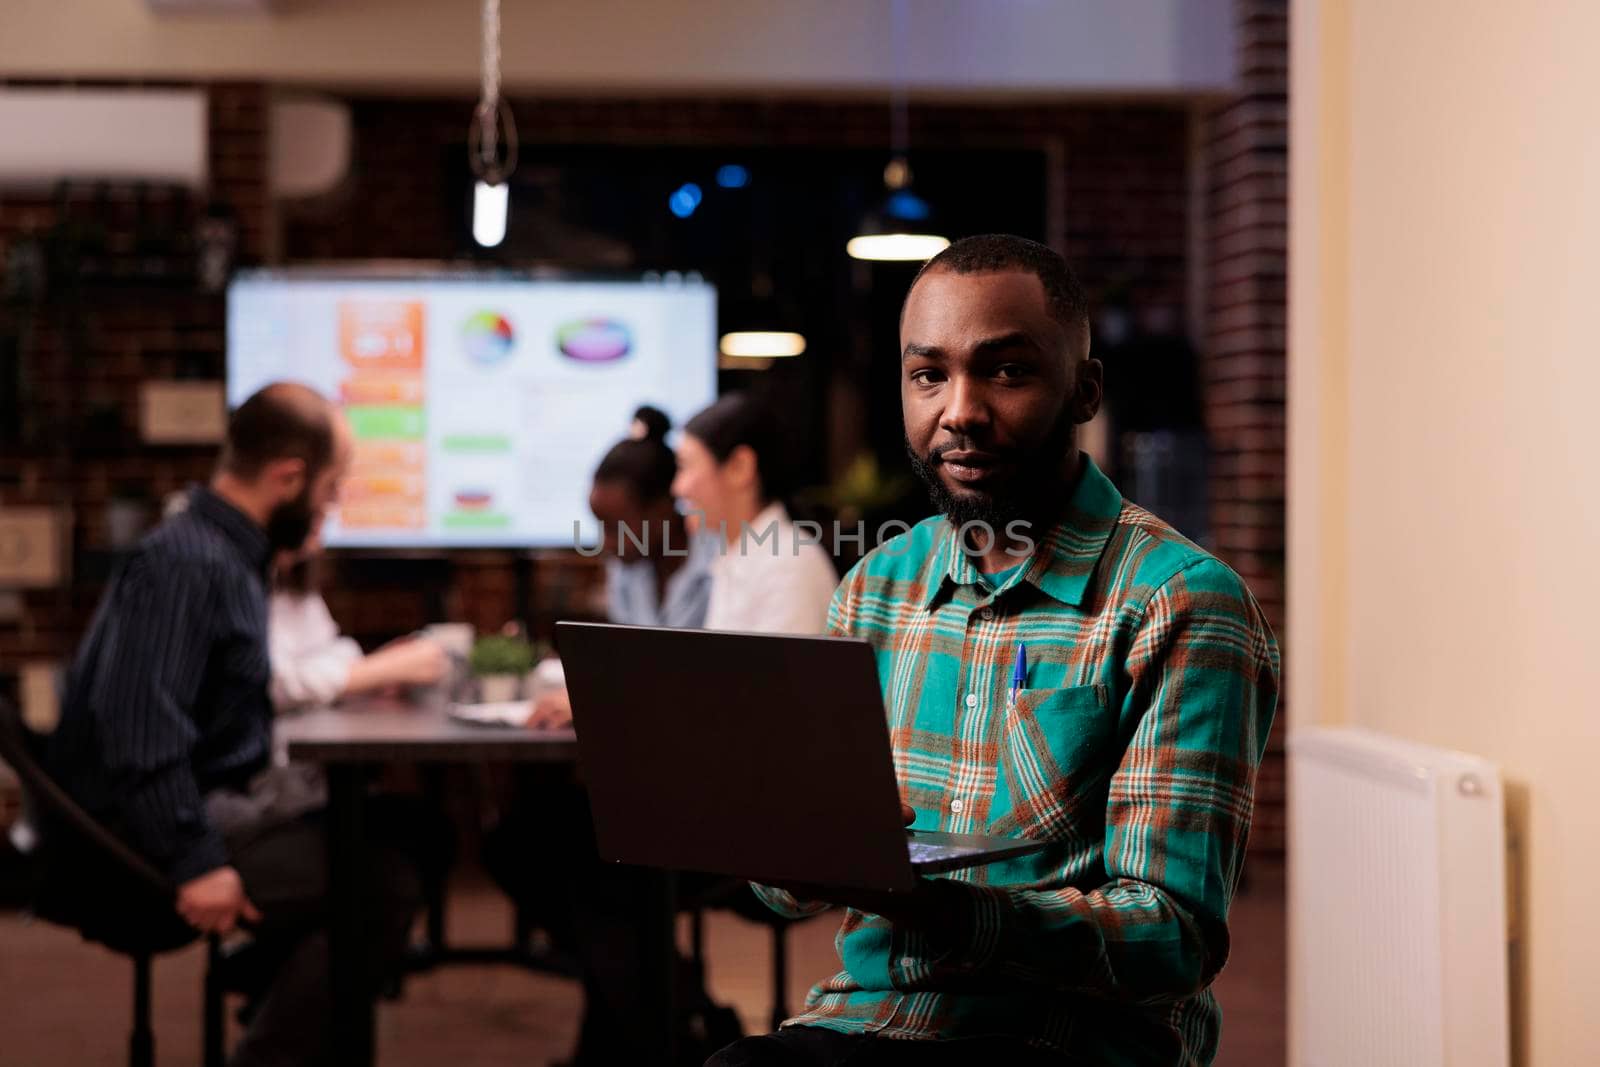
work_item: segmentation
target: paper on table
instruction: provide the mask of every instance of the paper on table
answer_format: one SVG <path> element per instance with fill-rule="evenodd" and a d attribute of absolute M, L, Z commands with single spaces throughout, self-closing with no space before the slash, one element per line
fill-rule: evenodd
<path fill-rule="evenodd" d="M 452 718 L 465 722 L 482 725 L 525 726 L 531 714 L 531 702 L 524 700 L 484 703 L 459 703 L 450 705 L 448 713 Z"/>

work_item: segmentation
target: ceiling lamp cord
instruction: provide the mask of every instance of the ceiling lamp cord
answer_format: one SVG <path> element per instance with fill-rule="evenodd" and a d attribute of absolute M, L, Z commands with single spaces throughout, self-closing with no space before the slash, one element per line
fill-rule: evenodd
<path fill-rule="evenodd" d="M 501 93 L 500 0 L 484 0 L 482 10 L 482 69 L 481 92 L 468 133 L 469 166 L 476 179 L 473 193 L 472 236 L 481 247 L 496 247 L 504 240 L 509 206 L 509 186 L 505 183 L 517 164 L 518 143 L 514 118 Z"/>
<path fill-rule="evenodd" d="M 501 93 L 500 0 L 484 0 L 482 10 L 482 72 L 480 98 L 474 110 L 473 122 L 469 130 L 469 162 L 474 175 L 491 184 L 503 182 L 516 167 L 518 147 L 514 118 Z"/>

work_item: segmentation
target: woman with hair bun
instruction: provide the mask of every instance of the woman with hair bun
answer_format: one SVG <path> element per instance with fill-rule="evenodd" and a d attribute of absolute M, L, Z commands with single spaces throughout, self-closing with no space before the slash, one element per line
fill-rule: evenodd
<path fill-rule="evenodd" d="M 698 628 L 705 620 L 710 586 L 705 550 L 698 548 L 676 506 L 671 490 L 677 471 L 676 457 L 666 442 L 671 422 L 662 411 L 646 405 L 635 412 L 632 435 L 614 446 L 601 461 L 594 474 L 589 504 L 601 527 L 603 549 L 606 553 L 607 617 L 614 623 Z"/>
<path fill-rule="evenodd" d="M 677 471 L 677 459 L 666 441 L 671 425 L 669 418 L 657 408 L 642 405 L 635 413 L 629 437 L 612 446 L 594 472 L 589 504 L 600 526 L 602 552 L 606 558 L 606 614 L 608 621 L 619 624 L 695 628 L 705 623 L 711 586 L 709 567 L 716 548 L 707 538 L 693 536 L 676 507 L 671 490 Z M 537 695 L 529 725 L 534 728 L 564 727 L 571 722 L 571 708 L 565 687 Z"/>

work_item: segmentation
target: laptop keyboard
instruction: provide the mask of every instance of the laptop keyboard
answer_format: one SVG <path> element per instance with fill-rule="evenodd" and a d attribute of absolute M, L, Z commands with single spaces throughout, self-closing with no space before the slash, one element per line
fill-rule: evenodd
<path fill-rule="evenodd" d="M 909 858 L 912 863 L 924 863 L 935 862 L 970 855 L 975 851 L 969 847 L 932 844 L 913 840 L 907 842 Z"/>

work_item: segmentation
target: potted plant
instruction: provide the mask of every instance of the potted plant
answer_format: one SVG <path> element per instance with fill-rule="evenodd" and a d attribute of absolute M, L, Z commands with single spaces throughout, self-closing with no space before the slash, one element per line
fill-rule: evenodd
<path fill-rule="evenodd" d="M 469 659 L 470 669 L 479 682 L 480 699 L 486 702 L 512 701 L 521 698 L 524 678 L 533 667 L 535 655 L 532 645 L 523 637 L 504 634 L 492 634 L 481 637 L 474 643 Z"/>

